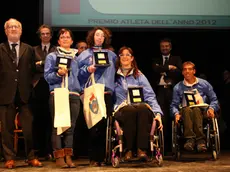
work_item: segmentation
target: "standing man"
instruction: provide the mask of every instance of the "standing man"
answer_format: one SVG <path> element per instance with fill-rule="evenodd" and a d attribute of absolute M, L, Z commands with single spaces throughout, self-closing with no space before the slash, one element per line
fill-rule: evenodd
<path fill-rule="evenodd" d="M 16 19 L 10 18 L 7 22 L 6 20 L 4 27 L 7 40 L 5 43 L 0 44 L 0 74 L 1 78 L 0 83 L 0 93 L 1 97 L 0 102 L 0 115 L 1 121 L 3 153 L 6 161 L 5 166 L 7 168 L 15 168 L 15 163 L 16 153 L 14 150 L 13 142 L 14 144 L 13 136 L 15 127 L 14 122 L 17 108 L 19 112 L 20 122 L 22 126 L 23 134 L 25 139 L 26 151 L 28 160 L 28 164 L 35 167 L 40 167 L 43 165 L 35 157 L 33 149 L 32 128 L 32 114 L 28 104 L 31 95 L 32 89 L 32 78 L 35 70 L 34 57 L 34 52 L 31 46 L 20 41 L 20 39 L 22 32 L 22 26 L 20 22 Z"/>
<path fill-rule="evenodd" d="M 49 110 L 49 86 L 45 79 L 44 78 L 44 65 L 47 54 L 48 54 L 55 51 L 56 47 L 55 46 L 51 44 L 52 34 L 52 30 L 50 26 L 43 24 L 38 29 L 37 33 L 41 41 L 40 45 L 33 47 L 35 52 L 36 73 L 35 74 L 33 78 L 33 88 L 32 107 L 34 118 L 33 122 L 34 142 L 35 149 L 38 151 L 38 156 L 40 157 L 44 157 L 48 160 L 52 160 L 52 147 L 51 143 L 52 123 L 51 116 Z"/>
<path fill-rule="evenodd" d="M 165 152 L 171 152 L 171 141 L 172 143 L 171 134 L 171 127 L 170 106 L 172 98 L 172 94 L 174 85 L 181 80 L 182 74 L 181 76 L 182 61 L 180 57 L 171 55 L 171 53 L 172 45 L 171 40 L 165 38 L 160 41 L 160 47 L 161 55 L 159 58 L 155 58 L 153 62 L 153 66 L 156 84 L 156 90 L 157 98 L 164 115 L 163 118 L 164 134 L 165 142 Z"/>
<path fill-rule="evenodd" d="M 87 43 L 83 40 L 79 41 L 76 43 L 76 48 L 78 51 L 76 55 L 77 56 L 79 56 L 82 52 L 88 48 Z"/>

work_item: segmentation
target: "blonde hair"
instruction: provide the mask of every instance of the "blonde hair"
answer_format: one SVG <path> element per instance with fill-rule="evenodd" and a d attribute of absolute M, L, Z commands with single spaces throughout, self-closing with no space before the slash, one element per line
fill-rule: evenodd
<path fill-rule="evenodd" d="M 21 21 L 20 23 L 17 19 L 13 18 L 11 18 L 5 22 L 4 27 L 5 31 L 8 27 L 8 23 L 12 20 L 16 21 L 17 22 L 19 27 L 22 29 L 22 26 Z"/>

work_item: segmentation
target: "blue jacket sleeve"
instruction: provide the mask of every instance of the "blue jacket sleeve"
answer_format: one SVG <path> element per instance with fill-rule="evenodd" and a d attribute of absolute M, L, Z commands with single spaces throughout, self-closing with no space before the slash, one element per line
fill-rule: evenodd
<path fill-rule="evenodd" d="M 214 109 L 214 110 L 216 113 L 219 109 L 219 103 L 216 95 L 213 89 L 213 88 L 210 83 L 207 82 L 207 92 L 206 93 L 210 102 L 209 106 Z"/>
<path fill-rule="evenodd" d="M 49 85 L 60 84 L 62 81 L 62 77 L 57 76 L 57 73 L 55 68 L 56 60 L 56 55 L 54 53 L 50 53 L 46 58 L 45 66 L 44 67 L 44 77 L 47 82 Z"/>
<path fill-rule="evenodd" d="M 179 106 L 181 102 L 180 98 L 179 89 L 179 85 L 177 84 L 178 85 L 174 86 L 173 90 L 173 94 L 172 101 L 170 107 L 170 111 L 172 116 L 173 116 L 177 113 L 179 113 Z"/>
<path fill-rule="evenodd" d="M 161 113 L 159 114 L 163 115 L 163 113 L 157 101 L 156 96 L 150 84 L 149 83 L 149 82 L 146 77 L 142 74 L 138 77 L 140 77 L 140 83 L 141 81 L 140 85 L 144 86 L 143 87 L 144 98 L 147 104 L 149 104 L 152 109 L 152 110 L 155 114 L 157 113 Z"/>

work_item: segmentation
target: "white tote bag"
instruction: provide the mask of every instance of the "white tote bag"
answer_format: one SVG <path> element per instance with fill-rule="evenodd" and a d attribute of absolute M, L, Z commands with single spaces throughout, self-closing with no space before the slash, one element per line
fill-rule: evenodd
<path fill-rule="evenodd" d="M 68 74 L 67 72 L 66 76 L 63 76 L 62 83 L 62 88 L 55 88 L 54 91 L 54 105 L 55 109 L 54 123 L 54 127 L 57 128 L 57 135 L 59 135 L 61 134 L 69 128 L 71 127 L 71 121 L 70 110 L 69 99 L 68 80 Z"/>
<path fill-rule="evenodd" d="M 95 73 L 92 73 L 87 83 L 86 84 L 91 80 L 92 83 L 93 84 L 88 87 L 84 89 L 83 102 L 84 111 L 84 115 L 88 129 L 92 128 L 95 125 L 104 117 L 105 118 L 107 117 L 106 112 L 106 107 L 104 97 L 104 93 L 105 85 L 103 84 L 95 83 L 94 74 Z"/>

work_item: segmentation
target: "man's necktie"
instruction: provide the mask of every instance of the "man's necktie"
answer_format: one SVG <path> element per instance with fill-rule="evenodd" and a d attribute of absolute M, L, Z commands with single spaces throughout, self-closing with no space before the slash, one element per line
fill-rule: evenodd
<path fill-rule="evenodd" d="M 43 51 L 45 58 L 47 55 L 47 47 L 45 45 Z"/>
<path fill-rule="evenodd" d="M 167 57 L 163 57 L 165 58 L 164 65 L 168 65 L 169 58 Z"/>
<path fill-rule="evenodd" d="M 13 56 L 16 62 L 16 64 L 18 64 L 17 55 L 16 48 L 15 47 L 19 44 L 14 43 L 12 45 L 11 43 Z"/>
<path fill-rule="evenodd" d="M 166 84 L 167 83 L 169 82 L 169 78 L 167 74 L 167 71 L 166 74 L 163 78 Z M 165 58 L 164 65 L 164 66 L 168 66 L 168 64 L 169 58 L 167 57 L 163 57 Z"/>

